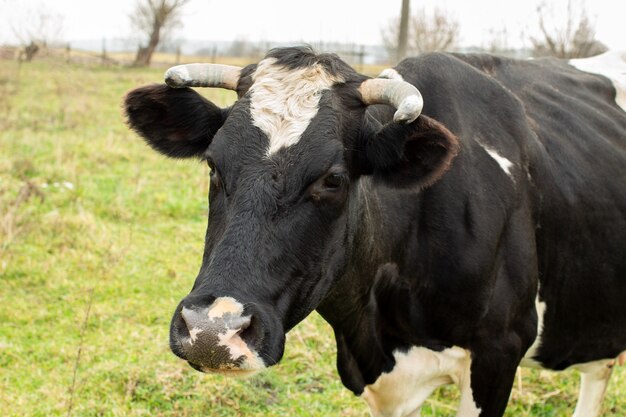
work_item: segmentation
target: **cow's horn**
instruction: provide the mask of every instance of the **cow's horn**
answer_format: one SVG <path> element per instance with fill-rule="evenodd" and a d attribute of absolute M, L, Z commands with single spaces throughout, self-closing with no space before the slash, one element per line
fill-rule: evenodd
<path fill-rule="evenodd" d="M 417 88 L 410 83 L 400 80 L 386 79 L 377 78 L 367 80 L 362 83 L 359 88 L 364 103 L 368 105 L 375 104 L 388 104 L 396 108 L 394 118 L 394 122 L 410 123 L 414 121 L 421 113 L 423 106 L 423 99 L 421 94 Z"/>
<path fill-rule="evenodd" d="M 184 87 L 214 87 L 232 90 L 236 90 L 242 67 L 217 64 L 196 63 L 190 64 L 179 65 L 168 69 L 165 74 L 165 82 L 171 87 L 177 88 Z"/>

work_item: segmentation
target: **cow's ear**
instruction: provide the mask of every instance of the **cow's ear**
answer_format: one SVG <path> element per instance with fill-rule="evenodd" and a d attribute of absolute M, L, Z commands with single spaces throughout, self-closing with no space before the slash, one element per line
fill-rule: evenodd
<path fill-rule="evenodd" d="M 128 93 L 125 99 L 124 106 L 129 126 L 145 139 L 152 148 L 170 157 L 183 158 L 201 156 L 208 147 L 216 132 L 221 127 L 227 113 L 189 88 L 171 88 L 164 84 L 140 87 Z"/>
<path fill-rule="evenodd" d="M 440 123 L 422 114 L 413 122 L 408 124 L 394 123 L 389 123 L 380 127 L 377 131 L 367 135 L 365 139 L 365 146 L 366 164 L 375 181 L 382 181 L 395 188 L 423 189 L 430 186 L 440 179 L 449 168 L 452 161 L 459 151 L 459 142 L 456 136 Z"/>

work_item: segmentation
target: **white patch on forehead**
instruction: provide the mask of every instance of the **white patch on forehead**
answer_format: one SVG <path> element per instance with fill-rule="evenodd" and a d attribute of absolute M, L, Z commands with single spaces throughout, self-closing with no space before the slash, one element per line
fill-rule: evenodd
<path fill-rule="evenodd" d="M 244 306 L 233 298 L 231 297 L 218 297 L 210 307 L 209 306 L 208 315 L 209 319 L 213 319 L 218 317 L 222 317 L 226 314 L 241 315 L 243 312 Z"/>
<path fill-rule="evenodd" d="M 422 404 L 433 391 L 440 386 L 451 383 L 457 384 L 461 390 L 461 397 L 457 415 L 465 417 L 478 417 L 481 411 L 475 404 L 471 388 L 471 356 L 469 351 L 455 346 L 439 352 L 422 347 L 414 347 L 405 353 L 394 351 L 395 365 L 391 372 L 381 374 L 374 383 L 366 386 L 361 397 L 368 403 L 372 417 L 408 417 L 419 416 Z"/>
<path fill-rule="evenodd" d="M 603 75 L 612 81 L 616 90 L 616 104 L 626 111 L 626 52 L 610 51 L 590 58 L 578 59 L 573 59 L 568 62 L 571 65 L 582 71 L 590 73 Z"/>
<path fill-rule="evenodd" d="M 268 58 L 259 63 L 253 77 L 254 82 L 251 88 L 251 105 L 250 109 L 254 125 L 260 128 L 267 136 L 269 140 L 267 155 L 271 155 L 282 148 L 291 146 L 297 143 L 308 126 L 319 110 L 319 103 L 323 90 L 329 89 L 333 84 L 344 81 L 327 73 L 319 63 L 311 66 L 292 70 L 276 64 L 276 58 Z"/>
<path fill-rule="evenodd" d="M 502 156 L 494 149 L 479 142 L 478 142 L 481 147 L 488 153 L 491 158 L 495 160 L 503 171 L 513 180 L 513 175 L 512 177 L 511 169 L 514 165 L 510 160 Z"/>

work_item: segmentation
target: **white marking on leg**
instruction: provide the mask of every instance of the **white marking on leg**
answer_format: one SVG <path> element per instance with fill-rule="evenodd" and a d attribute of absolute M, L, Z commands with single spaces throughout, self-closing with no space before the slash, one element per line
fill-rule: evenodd
<path fill-rule="evenodd" d="M 461 395 L 456 417 L 476 417 L 480 416 L 481 409 L 476 404 L 473 396 L 473 392 L 471 386 L 471 359 L 466 361 L 466 367 L 460 377 L 459 381 L 454 382 L 460 387 Z"/>
<path fill-rule="evenodd" d="M 458 412 L 458 417 L 477 417 L 480 412 L 473 399 L 470 377 L 471 356 L 469 351 L 455 346 L 439 352 L 422 347 L 414 347 L 405 353 L 397 351 L 393 353 L 396 363 L 394 367 L 389 373 L 382 373 L 374 383 L 366 386 L 361 397 L 368 403 L 372 417 L 408 417 L 419 416 L 422 404 L 433 391 L 440 386 L 451 383 L 456 383 L 461 388 L 462 396 Z"/>
<path fill-rule="evenodd" d="M 488 153 L 491 158 L 495 160 L 503 171 L 514 181 L 513 175 L 512 177 L 511 169 L 514 165 L 510 160 L 502 156 L 494 149 L 477 141 L 478 144 Z"/>
<path fill-rule="evenodd" d="M 542 365 L 537 361 L 534 358 L 542 341 L 541 336 L 542 338 L 544 323 L 544 319 L 547 306 L 545 302 L 539 300 L 539 294 L 537 294 L 535 302 L 536 309 L 538 318 L 537 325 L 537 335 L 535 340 L 522 359 L 520 366 L 540 369 L 544 369 Z"/>
<path fill-rule="evenodd" d="M 579 369 L 581 373 L 581 382 L 579 396 L 573 417 L 600 417 L 601 407 L 612 371 L 611 360 L 602 360 L 574 366 L 575 369 Z"/>
<path fill-rule="evenodd" d="M 568 62 L 571 65 L 582 71 L 590 73 L 603 75 L 611 80 L 616 90 L 616 104 L 626 111 L 626 52 L 609 51 L 602 54 L 589 58 L 579 59 L 573 59 Z"/>
<path fill-rule="evenodd" d="M 292 70 L 276 64 L 276 58 L 267 58 L 259 63 L 253 77 L 254 82 L 251 88 L 251 113 L 254 125 L 260 128 L 268 137 L 269 141 L 268 156 L 282 148 L 291 146 L 297 143 L 308 126 L 319 110 L 319 102 L 323 91 L 329 89 L 335 84 L 343 80 L 328 74 L 320 64 L 315 64 L 311 66 Z"/>

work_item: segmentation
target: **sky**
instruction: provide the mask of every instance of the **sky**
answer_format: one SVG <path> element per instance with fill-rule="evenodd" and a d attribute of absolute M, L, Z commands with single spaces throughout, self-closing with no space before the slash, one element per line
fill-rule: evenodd
<path fill-rule="evenodd" d="M 256 42 L 302 42 L 313 43 L 335 41 L 346 43 L 372 45 L 381 43 L 381 30 L 400 14 L 401 0 L 220 0 L 191 0 L 182 13 L 183 27 L 177 30 L 176 37 L 190 40 L 225 41 L 240 39 Z M 62 15 L 63 27 L 60 36 L 65 42 L 132 37 L 136 35 L 131 30 L 128 17 L 135 2 L 130 0 L 0 0 L 0 44 L 17 42 L 15 34 L 42 9 L 51 14 Z M 445 10 L 459 21 L 461 35 L 460 46 L 487 46 L 490 33 L 505 28 L 509 36 L 508 45 L 514 47 L 529 46 L 528 35 L 532 33 L 537 23 L 537 7 L 541 0 L 411 0 L 411 12 L 423 7 L 429 10 L 438 7 Z M 586 9 L 596 25 L 597 38 L 611 49 L 626 50 L 626 0 L 591 0 L 586 2 Z M 568 0 L 550 0 L 555 16 L 564 16 Z M 574 0 L 575 5 L 582 0 Z"/>

